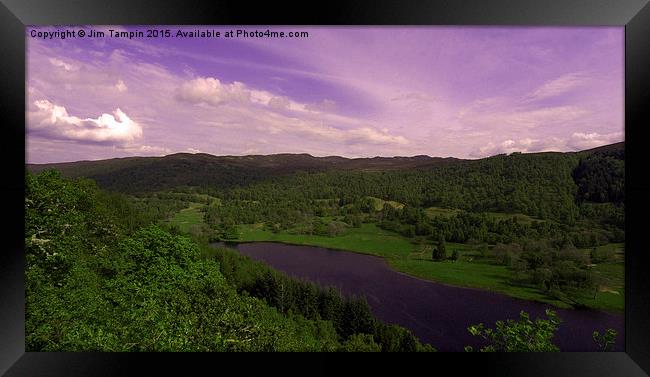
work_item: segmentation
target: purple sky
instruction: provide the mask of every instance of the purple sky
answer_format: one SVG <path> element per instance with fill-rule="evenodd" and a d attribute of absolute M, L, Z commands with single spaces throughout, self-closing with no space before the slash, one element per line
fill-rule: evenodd
<path fill-rule="evenodd" d="M 27 28 L 27 162 L 38 163 L 102 159 L 115 157 L 164 155 L 179 152 L 231 155 L 286 153 L 309 153 L 316 156 L 338 155 L 352 157 L 431 155 L 476 158 L 502 153 L 581 150 L 624 140 L 624 28 L 620 27 L 373 27 L 270 27 L 271 31 L 308 30 L 309 38 L 218 38 L 214 39 L 74 38 L 44 40 L 30 37 L 31 28 Z M 152 27 L 91 27 L 97 30 L 145 30 Z M 199 27 L 225 32 L 238 27 Z M 244 27 L 248 31 L 268 29 L 264 27 Z M 165 26 L 174 33 L 180 28 Z M 38 28 L 41 32 L 58 28 Z"/>

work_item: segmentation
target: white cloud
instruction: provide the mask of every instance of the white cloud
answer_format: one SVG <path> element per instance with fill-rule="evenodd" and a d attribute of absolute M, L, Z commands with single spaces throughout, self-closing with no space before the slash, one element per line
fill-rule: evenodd
<path fill-rule="evenodd" d="M 49 62 L 56 67 L 60 67 L 67 71 L 73 71 L 78 69 L 79 68 L 71 64 L 69 64 L 59 59 L 55 58 L 51 58 L 50 57 Z"/>
<path fill-rule="evenodd" d="M 290 105 L 290 100 L 286 97 L 281 97 L 277 96 L 279 97 L 271 97 L 265 102 L 268 106 L 279 110 L 288 109 L 289 109 Z"/>
<path fill-rule="evenodd" d="M 324 120 L 292 117 L 267 110 L 262 111 L 258 110 L 247 112 L 239 112 L 237 116 L 238 120 L 231 122 L 222 122 L 216 121 L 205 123 L 216 127 L 229 129 L 239 127 L 245 127 L 249 130 L 254 129 L 259 132 L 277 136 L 292 136 L 319 141 L 339 144 L 354 145 L 358 144 L 379 145 L 391 144 L 404 145 L 409 143 L 406 138 L 389 134 L 387 129 L 379 130 L 369 125 L 358 125 L 348 128 L 341 128 L 326 124 Z"/>
<path fill-rule="evenodd" d="M 182 101 L 193 103 L 205 103 L 216 106 L 234 102 L 237 103 L 251 102 L 251 92 L 247 89 L 243 83 L 235 81 L 231 84 L 224 84 L 215 78 L 204 78 L 200 77 L 195 79 L 185 82 L 178 91 L 176 98 Z"/>
<path fill-rule="evenodd" d="M 121 79 L 116 83 L 115 88 L 118 92 L 125 92 L 129 89 Z"/>
<path fill-rule="evenodd" d="M 575 150 L 582 150 L 619 142 L 624 140 L 623 133 L 619 132 L 604 134 L 600 134 L 596 132 L 588 133 L 576 132 L 578 133 L 573 133 L 567 144 L 569 147 Z"/>
<path fill-rule="evenodd" d="M 438 101 L 438 99 L 432 96 L 425 93 L 419 92 L 411 92 L 407 93 L 399 94 L 390 99 L 392 101 L 412 101 L 427 102 L 431 102 Z"/>
<path fill-rule="evenodd" d="M 527 99 L 534 100 L 538 100 L 557 96 L 571 91 L 585 84 L 589 79 L 582 73 L 569 73 L 556 78 L 545 83 L 538 88 L 529 95 Z"/>
<path fill-rule="evenodd" d="M 159 156 L 164 155 L 172 153 L 171 149 L 164 147 L 155 146 L 147 145 L 129 144 L 127 145 L 119 146 L 115 146 L 114 149 L 116 149 L 128 152 L 138 154 L 136 155 Z"/>
<path fill-rule="evenodd" d="M 473 129 L 479 128 L 500 128 L 507 127 L 516 129 L 527 128 L 531 129 L 542 126 L 547 127 L 557 125 L 564 125 L 579 120 L 589 114 L 587 110 L 577 106 L 562 106 L 546 107 L 535 109 L 529 109 L 515 108 L 510 110 L 501 105 L 497 108 L 477 106 L 473 106 L 462 110 L 458 113 L 458 119 L 464 124 L 469 126 Z"/>
<path fill-rule="evenodd" d="M 550 107 L 532 110 L 514 112 L 506 115 L 504 120 L 511 125 L 518 126 L 529 127 L 546 126 L 544 125 L 563 123 L 575 120 L 587 114 L 587 111 L 577 106 L 559 106 L 555 107 Z"/>
<path fill-rule="evenodd" d="M 65 107 L 56 105 L 47 100 L 35 100 L 28 118 L 29 130 L 45 134 L 52 137 L 80 141 L 123 144 L 133 141 L 142 137 L 142 129 L 140 125 L 131 119 L 121 110 L 117 108 L 112 115 L 104 113 L 96 119 L 88 118 L 83 119 L 78 117 L 69 115 Z"/>
<path fill-rule="evenodd" d="M 346 132 L 344 136 L 346 143 L 351 144 L 359 143 L 380 144 L 398 144 L 403 145 L 408 144 L 408 140 L 401 136 L 395 136 L 388 134 L 385 128 L 379 131 L 369 127 L 361 127 L 363 128 L 352 129 Z"/>
<path fill-rule="evenodd" d="M 315 140 L 345 144 L 370 144 L 374 145 L 393 144 L 405 145 L 409 142 L 402 136 L 390 135 L 385 127 L 381 131 L 359 120 L 325 111 L 325 107 L 334 107 L 334 102 L 325 100 L 318 110 L 309 105 L 296 102 L 285 96 L 279 96 L 264 90 L 253 89 L 240 82 L 225 84 L 215 78 L 207 78 L 199 77 L 183 83 L 177 91 L 176 100 L 196 104 L 206 104 L 218 109 L 209 124 L 220 128 L 253 127 L 259 132 L 275 135 L 299 136 Z"/>
<path fill-rule="evenodd" d="M 264 90 L 258 90 L 247 87 L 244 83 L 236 81 L 230 84 L 222 83 L 219 79 L 211 77 L 200 77 L 184 82 L 177 91 L 176 96 L 177 100 L 194 104 L 203 103 L 213 106 L 233 105 L 246 106 L 254 104 L 256 105 L 267 106 L 275 110 L 287 110 L 297 112 L 308 112 L 307 105 L 293 101 L 285 96 L 279 96 Z"/>
<path fill-rule="evenodd" d="M 470 153 L 470 156 L 479 158 L 491 156 L 499 154 L 508 154 L 516 152 L 529 153 L 539 152 L 558 151 L 566 150 L 566 143 L 561 139 L 554 137 L 550 137 L 543 139 L 536 139 L 526 138 L 517 140 L 509 139 L 497 144 L 490 142 L 477 150 Z"/>
<path fill-rule="evenodd" d="M 623 141 L 623 133 L 619 132 L 606 134 L 600 134 L 596 132 L 588 133 L 580 133 L 578 132 L 565 139 L 554 137 L 548 137 L 541 139 L 526 138 L 517 140 L 508 139 L 498 143 L 490 142 L 470 154 L 471 157 L 485 157 L 500 154 L 509 154 L 515 152 L 529 153 L 553 151 L 579 151 Z"/>
<path fill-rule="evenodd" d="M 337 106 L 336 102 L 332 100 L 328 99 L 324 99 L 323 101 L 317 103 L 307 104 L 304 106 L 306 110 L 316 112 L 332 112 L 336 110 Z"/>

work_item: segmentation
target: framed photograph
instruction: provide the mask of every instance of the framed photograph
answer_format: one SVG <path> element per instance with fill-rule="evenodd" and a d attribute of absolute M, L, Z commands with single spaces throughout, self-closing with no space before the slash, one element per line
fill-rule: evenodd
<path fill-rule="evenodd" d="M 303 4 L 178 3 L 5 1 L 0 10 L 4 58 L 2 106 L 8 128 L 2 150 L 9 168 L 2 188 L 7 199 L 7 238 L 13 241 L 2 257 L 2 324 L 0 370 L 8 376 L 43 375 L 130 375 L 150 372 L 151 363 L 160 363 L 166 373 L 188 373 L 187 367 L 248 363 L 250 359 L 284 357 L 306 352 L 317 361 L 320 353 L 379 352 L 408 356 L 408 363 L 511 376 L 645 376 L 650 370 L 650 290 L 643 233 L 648 188 L 642 147 L 648 88 L 647 54 L 650 8 L 645 1 L 579 3 L 570 1 L 553 7 L 533 2 L 398 2 Z M 363 361 L 379 367 L 388 359 Z"/>

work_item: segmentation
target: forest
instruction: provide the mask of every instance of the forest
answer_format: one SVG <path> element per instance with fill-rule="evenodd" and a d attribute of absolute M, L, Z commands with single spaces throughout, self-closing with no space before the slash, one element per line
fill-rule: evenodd
<path fill-rule="evenodd" d="M 512 296 L 549 302 L 556 306 L 622 311 L 622 279 L 625 235 L 624 178 L 624 145 L 620 144 L 578 153 L 548 153 L 499 155 L 479 160 L 440 159 L 427 157 L 349 160 L 336 157 L 317 158 L 306 155 L 253 156 L 249 158 L 190 155 L 74 163 L 63 166 L 28 166 L 26 177 L 25 218 L 27 302 L 27 349 L 31 351 L 296 351 L 434 351 L 435 345 L 422 344 L 409 330 L 377 321 L 363 297 L 344 297 L 336 290 L 293 278 L 228 249 L 209 246 L 214 241 L 277 241 L 339 248 L 382 256 L 398 271 L 429 280 L 493 290 Z M 467 330 L 494 343 L 482 350 L 509 350 L 509 346 L 485 338 L 484 328 L 477 325 Z M 396 243 L 377 246 L 372 237 L 389 237 Z M 532 324 L 524 315 L 520 324 L 510 322 L 512 332 L 522 323 Z M 555 350 L 546 343 L 535 350 Z"/>
<path fill-rule="evenodd" d="M 172 202 L 134 201 L 123 195 L 101 191 L 92 180 L 80 179 L 73 181 L 62 179 L 56 171 L 50 170 L 35 176 L 28 172 L 26 176 L 25 219 L 26 269 L 26 350 L 31 351 L 386 351 L 434 351 L 432 346 L 420 343 L 407 329 L 382 324 L 372 316 L 366 302 L 360 298 L 344 298 L 337 291 L 290 279 L 282 274 L 241 259 L 225 250 L 215 250 L 155 224 L 156 220 L 179 209 Z M 282 284 L 288 292 L 280 298 L 270 286 Z"/>
<path fill-rule="evenodd" d="M 624 148 L 610 148 L 589 153 L 574 154 L 554 153 L 501 155 L 476 161 L 399 171 L 348 171 L 300 172 L 286 176 L 271 177 L 262 182 L 224 189 L 193 187 L 185 188 L 185 200 L 192 200 L 191 195 L 202 195 L 203 233 L 214 239 L 241 240 L 240 230 L 255 224 L 274 234 L 334 237 L 353 232 L 364 224 L 374 224 L 379 228 L 399 234 L 411 242 L 416 250 L 431 249 L 431 256 L 440 240 L 470 247 L 466 260 L 507 266 L 510 286 L 532 286 L 555 302 L 562 302 L 575 307 L 591 306 L 622 311 L 622 302 L 593 302 L 599 291 L 608 285 L 597 270 L 611 264 L 617 265 L 622 274 L 622 249 L 615 245 L 624 245 Z M 460 253 L 450 255 L 431 259 L 457 261 Z M 182 195 L 182 188 L 174 195 Z"/>

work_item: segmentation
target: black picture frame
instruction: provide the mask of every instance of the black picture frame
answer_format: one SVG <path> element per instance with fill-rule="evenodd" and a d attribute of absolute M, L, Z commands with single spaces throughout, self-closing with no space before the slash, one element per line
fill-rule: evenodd
<path fill-rule="evenodd" d="M 148 24 L 303 25 L 489 25 L 625 26 L 625 113 L 626 173 L 625 352 L 596 353 L 464 354 L 409 355 L 409 361 L 395 363 L 403 374 L 411 367 L 425 367 L 431 374 L 461 373 L 472 370 L 483 375 L 522 376 L 647 376 L 650 371 L 650 294 L 649 253 L 644 248 L 645 217 L 649 210 L 647 168 L 644 162 L 644 128 L 647 124 L 650 101 L 650 6 L 646 0 L 568 0 L 549 2 L 531 0 L 453 1 L 332 1 L 317 3 L 304 2 L 194 1 L 99 0 L 71 1 L 0 0 L 0 43 L 4 68 L 0 72 L 0 112 L 3 134 L 0 147 L 4 174 L 1 184 L 5 224 L 2 228 L 6 246 L 0 255 L 0 372 L 8 376 L 146 375 L 157 374 L 191 375 L 205 367 L 212 373 L 226 373 L 224 365 L 237 366 L 248 374 L 252 366 L 290 372 L 291 354 L 272 355 L 274 361 L 256 362 L 256 355 L 184 354 L 50 353 L 25 352 L 24 307 L 24 229 L 25 119 L 25 25 Z M 393 364 L 393 356 L 349 359 L 355 368 Z M 325 363 L 318 354 L 309 357 L 320 372 L 342 370 L 342 363 Z"/>

